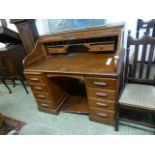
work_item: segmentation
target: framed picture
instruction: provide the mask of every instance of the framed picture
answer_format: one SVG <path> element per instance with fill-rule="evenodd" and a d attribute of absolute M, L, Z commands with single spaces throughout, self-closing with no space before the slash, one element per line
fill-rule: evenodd
<path fill-rule="evenodd" d="M 49 30 L 51 33 L 55 33 L 60 32 L 73 30 L 80 29 L 84 29 L 96 27 L 105 25 L 106 23 L 106 19 L 48 19 L 48 22 Z"/>

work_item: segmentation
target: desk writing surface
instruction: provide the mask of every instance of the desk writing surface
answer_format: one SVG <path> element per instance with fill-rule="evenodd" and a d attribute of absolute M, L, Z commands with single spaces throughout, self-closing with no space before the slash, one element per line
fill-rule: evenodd
<path fill-rule="evenodd" d="M 84 74 L 97 75 L 115 75 L 117 74 L 114 62 L 114 55 L 112 54 L 106 54 L 78 53 L 69 53 L 71 54 L 58 55 L 50 56 L 39 61 L 26 68 L 25 71 L 32 71 L 56 73 L 64 73 L 81 74 L 86 75 Z"/>

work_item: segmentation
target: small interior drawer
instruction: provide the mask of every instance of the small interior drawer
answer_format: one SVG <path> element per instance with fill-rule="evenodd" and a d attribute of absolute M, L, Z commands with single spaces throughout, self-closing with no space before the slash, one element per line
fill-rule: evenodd
<path fill-rule="evenodd" d="M 114 121 L 115 115 L 115 113 L 110 111 L 98 109 L 96 108 L 90 108 L 90 119 L 98 122 L 107 124 L 112 125 L 114 125 L 115 119 Z"/>
<path fill-rule="evenodd" d="M 86 86 L 89 87 L 96 88 L 100 88 L 112 90 L 116 90 L 116 79 L 112 79 L 100 78 L 87 77 L 85 78 L 86 84 Z"/>
<path fill-rule="evenodd" d="M 114 111 L 115 107 L 115 102 L 113 101 L 99 100 L 95 99 L 97 100 L 93 99 L 89 99 L 88 102 L 90 107 L 100 108 L 104 110 L 109 110 Z"/>
<path fill-rule="evenodd" d="M 88 96 L 89 99 L 98 99 L 109 100 L 114 101 L 116 97 L 116 95 L 115 91 L 105 90 L 93 88 L 87 88 Z"/>
<path fill-rule="evenodd" d="M 67 48 L 70 47 L 68 45 L 64 45 L 62 46 L 58 47 L 60 46 L 53 48 L 55 47 L 49 48 L 47 48 L 47 52 L 51 54 L 55 54 L 58 53 L 56 54 L 60 53 L 58 54 L 62 53 L 66 53 L 67 52 Z"/>
<path fill-rule="evenodd" d="M 41 75 L 35 74 L 26 74 L 26 76 L 25 74 L 26 78 L 30 84 L 33 83 L 45 83 L 45 81 L 44 76 L 40 74 Z"/>
<path fill-rule="evenodd" d="M 109 51 L 114 51 L 114 44 L 109 44 L 101 45 L 97 45 L 85 44 L 88 49 L 89 47 L 89 51 L 92 52 L 96 52 Z"/>

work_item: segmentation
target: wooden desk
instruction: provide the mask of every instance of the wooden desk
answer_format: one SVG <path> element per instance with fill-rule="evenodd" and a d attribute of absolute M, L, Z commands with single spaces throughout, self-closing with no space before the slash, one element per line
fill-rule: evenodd
<path fill-rule="evenodd" d="M 24 60 L 24 72 L 32 90 L 40 111 L 48 112 L 56 115 L 61 110 L 74 113 L 89 114 L 89 118 L 92 120 L 111 125 L 115 125 L 115 104 L 117 100 L 122 81 L 122 72 L 124 52 L 122 45 L 123 37 L 124 25 L 120 24 L 120 25 L 105 26 L 105 27 L 91 29 L 74 31 L 67 32 L 40 37 L 34 49 Z"/>

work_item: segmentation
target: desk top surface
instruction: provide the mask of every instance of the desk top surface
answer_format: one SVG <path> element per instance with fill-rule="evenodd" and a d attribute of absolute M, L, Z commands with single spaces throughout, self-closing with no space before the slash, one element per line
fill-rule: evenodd
<path fill-rule="evenodd" d="M 88 75 L 86 74 L 93 75 L 115 75 L 117 74 L 116 67 L 116 62 L 113 54 L 102 54 L 82 53 L 69 53 L 71 54 L 57 55 L 53 56 L 42 59 L 31 65 L 25 69 L 25 72 L 30 71 L 43 72 L 52 73 L 77 74 Z"/>

